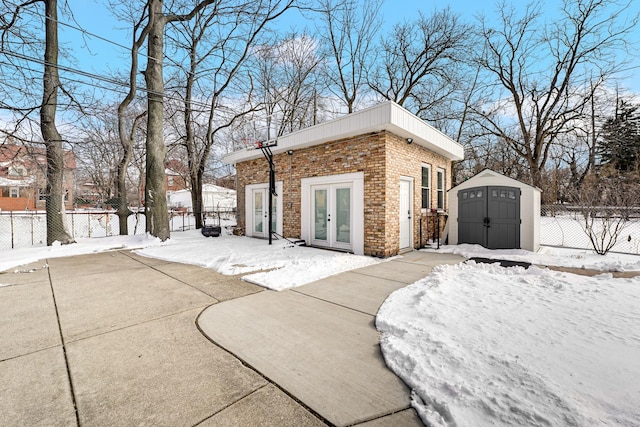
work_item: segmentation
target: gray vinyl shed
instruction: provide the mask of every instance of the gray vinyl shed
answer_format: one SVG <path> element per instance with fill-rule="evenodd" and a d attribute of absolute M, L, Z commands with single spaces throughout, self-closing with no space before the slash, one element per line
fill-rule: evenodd
<path fill-rule="evenodd" d="M 540 202 L 541 190 L 537 188 L 488 169 L 481 172 L 449 190 L 448 244 L 459 244 L 463 243 L 478 244 L 490 249 L 523 249 L 535 252 L 539 249 L 540 221 Z"/>

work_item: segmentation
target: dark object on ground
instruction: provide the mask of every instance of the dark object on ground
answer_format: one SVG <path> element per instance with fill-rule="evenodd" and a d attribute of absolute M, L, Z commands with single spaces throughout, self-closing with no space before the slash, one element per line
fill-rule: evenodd
<path fill-rule="evenodd" d="M 221 233 L 221 227 L 219 226 L 205 225 L 201 228 L 201 232 L 203 236 L 208 237 L 219 237 Z"/>
<path fill-rule="evenodd" d="M 218 224 L 217 226 L 211 225 L 207 225 L 206 222 L 206 218 L 207 217 L 203 218 L 203 225 L 201 229 L 201 232 L 203 236 L 208 237 L 219 237 L 221 233 L 221 230 L 220 217 L 218 214 Z"/>
<path fill-rule="evenodd" d="M 468 260 L 478 263 L 499 263 L 501 267 L 511 267 L 518 266 L 523 267 L 527 270 L 531 265 L 531 263 L 525 262 L 513 261 L 509 260 L 493 259 L 477 257 L 473 257 Z"/>

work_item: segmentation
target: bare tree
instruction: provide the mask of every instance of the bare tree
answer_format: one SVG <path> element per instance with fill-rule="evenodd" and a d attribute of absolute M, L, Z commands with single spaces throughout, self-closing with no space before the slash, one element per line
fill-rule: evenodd
<path fill-rule="evenodd" d="M 264 107 L 266 117 L 264 126 L 269 128 L 270 136 L 274 137 L 316 124 L 318 120 L 319 98 L 318 91 L 322 59 L 315 39 L 306 33 L 293 33 L 269 45 L 263 45 L 256 49 L 256 54 L 252 63 L 255 70 L 254 77 L 257 96 Z"/>
<path fill-rule="evenodd" d="M 168 211 L 164 184 L 165 170 L 164 165 L 166 150 L 164 138 L 164 80 L 163 73 L 164 33 L 166 25 L 173 22 L 187 21 L 193 18 L 197 13 L 218 0 L 202 0 L 194 3 L 193 7 L 185 14 L 167 13 L 163 10 L 163 0 L 147 0 L 145 11 L 147 15 L 147 22 L 143 32 L 146 36 L 147 48 L 147 64 L 144 72 L 147 94 L 146 174 L 145 193 L 145 211 L 147 232 L 163 241 L 170 237 Z"/>
<path fill-rule="evenodd" d="M 45 6 L 42 15 L 44 22 L 44 56 L 41 62 L 43 70 L 41 103 L 37 106 L 29 106 L 22 108 L 15 108 L 14 111 L 20 111 L 25 114 L 20 121 L 27 119 L 31 112 L 39 109 L 39 124 L 43 142 L 45 146 L 47 162 L 46 207 L 47 229 L 47 245 L 52 245 L 55 241 L 65 244 L 74 243 L 73 239 L 65 229 L 64 218 L 64 198 L 65 194 L 63 183 L 65 166 L 64 159 L 63 140 L 56 125 L 56 115 L 58 103 L 58 92 L 62 90 L 58 70 L 58 56 L 59 52 L 58 33 L 58 0 L 31 0 L 15 5 L 13 10 L 3 15 L 0 28 L 2 32 L 2 41 L 3 51 L 15 59 L 34 61 L 32 57 L 8 48 L 10 43 L 9 39 L 15 35 L 27 46 L 32 46 L 34 42 L 26 34 L 22 34 L 19 25 L 21 13 L 30 13 L 28 9 L 41 3 Z"/>
<path fill-rule="evenodd" d="M 109 121 L 109 107 L 106 107 L 104 116 L 97 120 L 91 120 L 83 125 L 86 135 L 83 140 L 73 145 L 78 167 L 76 174 L 76 179 L 83 178 L 82 184 L 90 184 L 94 190 L 94 196 L 99 196 L 99 200 L 94 200 L 101 205 L 114 196 L 118 159 L 120 155 L 119 145 L 117 139 L 116 121 L 112 114 Z"/>
<path fill-rule="evenodd" d="M 251 99 L 252 81 L 245 72 L 245 64 L 253 51 L 260 36 L 266 32 L 268 24 L 280 16 L 294 5 L 295 0 L 270 0 L 217 2 L 213 9 L 195 13 L 192 21 L 183 21 L 173 39 L 177 47 L 187 52 L 187 66 L 182 71 L 184 75 L 184 100 L 182 104 L 183 130 L 179 132 L 181 145 L 186 149 L 193 208 L 196 215 L 196 228 L 202 227 L 202 190 L 204 174 L 212 152 L 216 149 L 216 140 L 218 133 L 230 127 L 239 119 L 254 111 L 258 106 L 245 102 Z M 201 89 L 195 94 L 195 88 Z"/>
<path fill-rule="evenodd" d="M 486 133 L 506 142 L 527 163 L 531 182 L 537 186 L 541 186 L 543 170 L 549 158 L 551 148 L 561 135 L 572 132 L 587 112 L 596 88 L 621 67 L 615 55 L 617 49 L 624 46 L 625 39 L 637 20 L 625 20 L 624 7 L 614 10 L 608 0 L 565 0 L 556 20 L 541 23 L 541 2 L 528 6 L 523 16 L 516 16 L 513 8 L 504 3 L 498 6 L 500 25 L 492 28 L 485 20 L 481 20 L 481 33 L 486 47 L 478 61 L 489 77 L 488 84 L 501 89 L 500 97 L 491 105 L 485 104 L 485 109 L 476 111 L 481 117 L 481 122 Z"/>
<path fill-rule="evenodd" d="M 318 8 L 323 24 L 318 31 L 324 42 L 327 56 L 333 60 L 333 66 L 326 67 L 326 72 L 329 82 L 329 88 L 345 105 L 349 114 L 355 110 L 361 89 L 366 85 L 366 70 L 371 64 L 371 56 L 375 45 L 374 40 L 381 24 L 380 11 L 382 0 L 319 0 Z"/>
<path fill-rule="evenodd" d="M 598 174 L 592 173 L 586 179 L 586 184 L 578 189 L 574 189 L 570 192 L 571 202 L 577 205 L 582 216 L 581 226 L 588 237 L 595 252 L 601 255 L 607 254 L 615 245 L 625 228 L 632 213 L 636 213 L 638 204 L 640 200 L 640 180 L 637 172 L 621 174 L 612 167 L 604 167 Z"/>
<path fill-rule="evenodd" d="M 131 11 L 125 16 L 133 21 L 132 37 L 130 55 L 131 59 L 128 78 L 128 91 L 117 107 L 117 117 L 118 123 L 117 130 L 120 147 L 119 152 L 120 156 L 116 169 L 115 194 L 117 214 L 119 218 L 119 235 L 128 235 L 128 217 L 132 214 L 128 202 L 127 175 L 134 153 L 134 145 L 137 129 L 148 112 L 139 110 L 134 113 L 135 117 L 131 120 L 131 104 L 135 100 L 137 88 L 138 60 L 139 52 L 149 34 L 149 26 L 144 26 L 148 11 L 148 4 L 145 4 L 141 13 L 137 18 L 133 18 L 135 11 Z M 111 4 L 112 10 L 117 10 L 117 5 Z"/>
<path fill-rule="evenodd" d="M 467 36 L 471 27 L 462 23 L 459 18 L 449 9 L 434 12 L 430 17 L 421 14 L 416 21 L 395 25 L 391 34 L 383 38 L 379 60 L 368 78 L 368 83 L 372 90 L 385 99 L 392 100 L 416 113 L 433 111 L 439 104 L 447 101 L 455 88 L 454 82 L 458 64 L 463 61 Z"/>

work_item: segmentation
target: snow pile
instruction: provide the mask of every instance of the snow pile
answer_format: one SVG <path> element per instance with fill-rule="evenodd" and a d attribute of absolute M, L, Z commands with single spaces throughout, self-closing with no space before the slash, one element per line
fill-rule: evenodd
<path fill-rule="evenodd" d="M 502 268 L 495 264 L 479 264 L 471 263 L 437 267 L 431 275 L 414 284 L 393 293 L 381 307 L 375 324 L 382 333 L 381 344 L 386 362 L 413 390 L 413 404 L 425 423 L 432 426 L 595 425 L 640 426 L 640 279 L 614 279 L 605 274 L 593 277 L 584 277 L 532 267 L 527 270 L 520 267 Z"/>
<path fill-rule="evenodd" d="M 274 290 L 282 290 L 306 284 L 338 273 L 379 263 L 379 259 L 306 247 L 296 246 L 285 240 L 274 240 L 271 246 L 265 240 L 229 235 L 225 233 L 216 238 L 204 238 L 199 231 L 188 231 L 181 233 L 174 233 L 166 244 L 142 249 L 135 252 L 141 255 L 176 262 L 193 264 L 212 269 L 226 275 L 248 274 L 242 279 Z"/>
<path fill-rule="evenodd" d="M 467 258 L 476 257 L 481 257 L 495 259 L 506 259 L 514 261 L 528 262 L 532 264 L 548 266 L 559 266 L 598 270 L 603 271 L 640 271 L 640 256 L 629 254 L 610 253 L 605 256 L 599 255 L 591 250 L 572 249 L 549 247 L 542 246 L 537 253 L 519 249 L 509 250 L 491 250 L 478 245 L 466 244 L 441 246 L 438 250 L 425 250 L 446 253 L 451 253 L 463 256 Z"/>

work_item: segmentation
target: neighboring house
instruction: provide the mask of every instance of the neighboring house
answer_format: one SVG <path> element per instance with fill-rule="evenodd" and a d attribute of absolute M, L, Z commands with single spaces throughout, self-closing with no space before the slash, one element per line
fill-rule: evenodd
<path fill-rule="evenodd" d="M 202 189 L 203 209 L 205 212 L 224 211 L 234 211 L 236 208 L 236 191 L 231 189 L 226 188 L 211 184 L 204 184 Z M 167 193 L 168 206 L 172 209 L 181 209 L 192 210 L 191 190 L 180 190 Z"/>
<path fill-rule="evenodd" d="M 45 148 L 28 147 L 7 143 L 0 146 L 0 210 L 15 211 L 45 209 L 46 183 L 46 171 L 47 165 Z M 76 169 L 76 162 L 73 152 L 65 150 L 64 155 L 64 166 L 63 187 L 65 191 L 65 209 L 73 209 L 74 170 Z"/>
<path fill-rule="evenodd" d="M 176 160 L 170 160 L 165 163 L 165 169 L 164 186 L 167 200 L 172 192 L 183 190 L 189 190 L 189 185 L 185 178 L 187 176 L 186 167 Z M 141 178 L 142 185 L 140 189 L 140 200 L 144 201 L 145 191 L 144 182 L 145 184 L 145 178 L 143 175 Z"/>
<path fill-rule="evenodd" d="M 188 175 L 188 169 L 181 161 L 174 159 L 170 159 L 165 162 L 165 188 L 167 192 L 179 191 L 189 189 L 189 185 L 186 179 Z"/>
<path fill-rule="evenodd" d="M 451 187 L 452 161 L 463 159 L 463 147 L 400 106 L 390 101 L 336 119 L 280 137 L 272 148 L 275 167 L 277 196 L 274 201 L 274 229 L 279 235 L 305 240 L 308 245 L 348 251 L 358 254 L 386 257 L 420 246 L 421 217 L 434 209 L 447 211 L 446 191 Z M 244 150 L 225 155 L 224 161 L 236 166 L 238 199 L 238 226 L 247 236 L 267 237 L 269 166 L 260 150 Z"/>
<path fill-rule="evenodd" d="M 75 201 L 76 207 L 83 208 L 89 208 L 102 207 L 105 200 L 104 194 L 99 190 L 99 186 L 92 182 L 89 181 L 78 184 L 76 191 L 76 196 Z"/>
<path fill-rule="evenodd" d="M 188 189 L 188 185 L 185 181 L 184 176 L 177 172 L 171 169 L 167 168 L 165 171 L 165 188 L 167 192 L 171 192 L 183 190 Z"/>
<path fill-rule="evenodd" d="M 236 176 L 237 175 L 234 174 L 230 175 L 215 179 L 215 185 L 226 188 L 235 190 L 236 186 Z"/>

